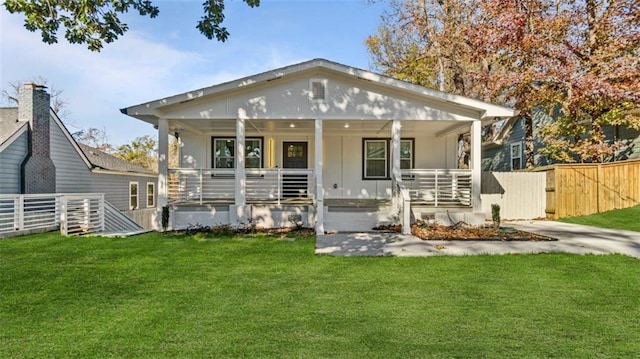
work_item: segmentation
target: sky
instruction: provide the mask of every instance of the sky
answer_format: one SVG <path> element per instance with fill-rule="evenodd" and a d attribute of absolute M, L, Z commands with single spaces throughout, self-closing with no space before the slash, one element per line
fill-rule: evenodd
<path fill-rule="evenodd" d="M 180 93 L 205 87 L 316 58 L 323 58 L 347 65 L 372 70 L 371 58 L 364 44 L 366 37 L 375 33 L 386 5 L 382 1 L 372 3 L 366 0 L 262 0 L 260 7 L 251 8 L 240 0 L 227 0 L 224 25 L 231 34 L 225 43 L 207 39 L 194 27 L 203 13 L 200 0 L 153 0 L 160 10 L 159 17 L 152 19 L 129 13 L 120 18 L 129 25 L 129 30 L 115 42 L 108 44 L 99 52 L 90 52 L 85 45 L 68 44 L 61 33 L 58 44 L 49 45 L 42 42 L 40 32 L 31 33 L 23 27 L 24 17 L 19 14 L 10 14 L 0 6 L 0 86 L 5 89 L 10 82 L 22 82 L 41 76 L 57 89 L 63 90 L 63 96 L 68 102 L 68 115 L 61 119 L 71 132 L 91 128 L 97 128 L 105 131 L 111 144 L 116 146 L 127 143 L 139 136 L 150 135 L 157 137 L 157 131 L 150 125 L 120 113 L 119 109 Z"/>

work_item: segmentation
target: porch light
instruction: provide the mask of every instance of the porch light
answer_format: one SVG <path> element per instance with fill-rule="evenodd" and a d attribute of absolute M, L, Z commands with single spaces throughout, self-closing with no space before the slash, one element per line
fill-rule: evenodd
<path fill-rule="evenodd" d="M 348 128 L 351 126 L 347 123 L 345 123 L 344 126 L 344 128 Z"/>
<path fill-rule="evenodd" d="M 291 128 L 295 128 L 295 124 L 294 123 L 290 123 L 289 127 Z"/>

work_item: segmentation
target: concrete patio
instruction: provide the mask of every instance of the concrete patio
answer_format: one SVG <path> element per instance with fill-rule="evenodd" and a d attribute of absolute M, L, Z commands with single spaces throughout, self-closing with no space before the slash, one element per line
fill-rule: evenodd
<path fill-rule="evenodd" d="M 411 235 L 404 235 L 397 233 L 364 232 L 360 233 L 337 233 L 318 236 L 316 243 L 316 254 L 320 254 L 340 256 L 421 256 L 505 254 L 544 253 L 555 252 L 581 254 L 623 254 L 640 259 L 640 232 L 607 229 L 550 221 L 519 221 L 505 223 L 505 225 L 516 229 L 556 238 L 558 241 L 535 242 L 531 241 L 425 241 Z"/>

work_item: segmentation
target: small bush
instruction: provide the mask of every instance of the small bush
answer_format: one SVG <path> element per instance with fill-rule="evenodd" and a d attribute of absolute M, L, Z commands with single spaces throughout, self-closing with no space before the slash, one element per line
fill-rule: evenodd
<path fill-rule="evenodd" d="M 500 213 L 500 206 L 497 204 L 493 204 L 491 205 L 492 215 L 492 219 L 496 228 L 500 227 L 501 220 Z"/>

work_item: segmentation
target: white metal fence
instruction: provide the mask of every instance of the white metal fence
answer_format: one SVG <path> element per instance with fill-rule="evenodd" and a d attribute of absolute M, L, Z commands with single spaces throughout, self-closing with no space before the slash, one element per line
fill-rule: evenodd
<path fill-rule="evenodd" d="M 315 177 L 312 169 L 277 169 L 246 169 L 245 193 L 247 201 L 266 201 L 279 203 L 284 200 L 315 198 Z M 193 201 L 201 203 L 208 200 L 226 200 L 233 201 L 235 197 L 235 187 L 236 181 L 234 169 L 169 169 L 169 198 L 173 201 Z"/>
<path fill-rule="evenodd" d="M 402 170 L 402 177 L 403 183 L 409 193 L 412 203 L 431 205 L 436 206 L 471 206 L 471 199 L 472 181 L 471 170 L 445 169 L 409 169 L 407 170 Z"/>
<path fill-rule="evenodd" d="M 60 228 L 61 234 L 66 235 L 75 235 L 100 232 L 104 230 L 104 194 L 0 194 L 0 237 L 33 232 L 53 230 Z"/>

